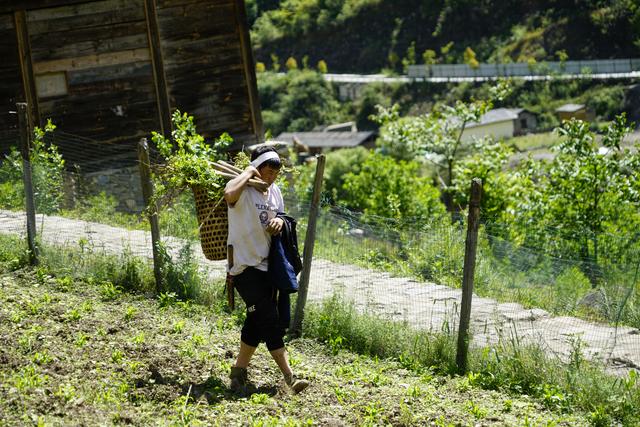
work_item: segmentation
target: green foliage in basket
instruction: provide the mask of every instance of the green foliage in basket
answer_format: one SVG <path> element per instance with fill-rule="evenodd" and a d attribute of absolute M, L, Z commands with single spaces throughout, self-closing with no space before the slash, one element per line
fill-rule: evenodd
<path fill-rule="evenodd" d="M 165 160 L 164 164 L 157 169 L 154 180 L 156 197 L 160 198 L 186 188 L 196 186 L 200 186 L 208 190 L 210 197 L 220 197 L 226 181 L 213 169 L 213 162 L 227 158 L 224 150 L 234 141 L 228 133 L 223 133 L 210 144 L 205 141 L 204 137 L 197 133 L 194 117 L 176 110 L 172 116 L 173 129 L 171 140 L 156 132 L 152 133 L 152 140 Z"/>

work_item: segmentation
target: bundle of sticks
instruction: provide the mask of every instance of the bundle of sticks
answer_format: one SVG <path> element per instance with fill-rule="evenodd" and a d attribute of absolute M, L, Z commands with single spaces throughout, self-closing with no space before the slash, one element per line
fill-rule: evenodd
<path fill-rule="evenodd" d="M 212 164 L 213 168 L 218 172 L 218 174 L 225 178 L 232 179 L 237 177 L 242 171 L 242 170 L 233 165 L 221 160 L 218 160 Z M 253 178 L 249 180 L 247 185 L 251 186 L 261 191 L 266 191 L 268 187 L 268 184 L 262 180 L 258 178 Z"/>

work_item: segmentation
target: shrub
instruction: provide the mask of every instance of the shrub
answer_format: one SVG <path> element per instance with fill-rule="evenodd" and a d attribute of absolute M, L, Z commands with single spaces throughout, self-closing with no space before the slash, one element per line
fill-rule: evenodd
<path fill-rule="evenodd" d="M 317 64 L 317 69 L 321 74 L 325 74 L 328 72 L 328 68 L 327 63 L 323 60 L 319 60 Z"/>
<path fill-rule="evenodd" d="M 63 186 L 64 161 L 56 146 L 45 142 L 45 137 L 55 131 L 55 125 L 49 120 L 44 129 L 35 127 L 30 156 L 32 171 L 32 179 L 34 191 L 34 202 L 38 213 L 48 214 L 57 212 L 60 208 L 64 193 Z M 0 165 L 0 207 L 7 209 L 24 209 L 24 195 L 22 157 L 19 151 L 13 148 Z"/>
<path fill-rule="evenodd" d="M 329 152 L 326 156 L 326 164 L 324 173 L 322 201 L 332 204 L 336 204 L 343 200 L 347 197 L 347 193 L 343 188 L 346 175 L 350 172 L 359 173 L 360 169 L 367 158 L 371 154 L 363 146 L 351 149 L 345 149 Z M 303 200 L 310 201 L 313 189 L 313 183 L 316 167 L 315 163 L 310 163 L 299 167 L 300 172 L 295 187 L 298 196 Z"/>
<path fill-rule="evenodd" d="M 172 116 L 173 129 L 171 140 L 156 132 L 152 132 L 152 140 L 157 146 L 160 153 L 165 159 L 165 164 L 159 168 L 155 181 L 156 199 L 161 198 L 168 193 L 179 191 L 194 186 L 198 186 L 207 190 L 211 198 L 216 199 L 220 198 L 226 181 L 214 170 L 212 163 L 222 157 L 222 151 L 234 141 L 226 132 L 213 141 L 211 145 L 205 141 L 204 137 L 197 133 L 194 117 L 176 110 Z"/>
<path fill-rule="evenodd" d="M 411 219 L 415 222 L 423 222 L 430 218 L 436 217 L 443 214 L 444 210 L 439 200 L 440 196 L 439 191 L 431 185 L 429 178 L 419 176 L 420 165 L 416 162 L 397 161 L 390 157 L 379 154 L 372 154 L 366 158 L 359 171 L 352 171 L 345 175 L 343 189 L 346 195 L 341 201 L 347 208 L 363 212 L 367 216 L 377 216 L 396 219 Z"/>
<path fill-rule="evenodd" d="M 289 57 L 286 62 L 285 65 L 288 71 L 296 70 L 298 69 L 298 65 L 296 59 L 292 57 Z"/>

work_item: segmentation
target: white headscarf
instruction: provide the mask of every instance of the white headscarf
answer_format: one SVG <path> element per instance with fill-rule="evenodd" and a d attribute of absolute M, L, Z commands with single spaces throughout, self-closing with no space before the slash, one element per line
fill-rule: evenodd
<path fill-rule="evenodd" d="M 256 168 L 258 168 L 265 162 L 272 159 L 276 159 L 280 160 L 279 155 L 274 151 L 267 151 L 256 158 L 255 160 L 251 161 L 251 165 L 255 167 Z"/>

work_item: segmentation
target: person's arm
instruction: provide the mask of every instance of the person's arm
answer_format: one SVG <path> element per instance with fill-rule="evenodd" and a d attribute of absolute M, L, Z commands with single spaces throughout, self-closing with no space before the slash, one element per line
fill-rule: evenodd
<path fill-rule="evenodd" d="M 242 173 L 228 182 L 225 187 L 224 196 L 226 202 L 231 206 L 232 206 L 237 202 L 241 195 L 249 180 L 255 176 L 260 178 L 260 175 L 257 169 L 253 166 L 249 165 Z"/>
<path fill-rule="evenodd" d="M 276 216 L 269 221 L 267 225 L 266 231 L 271 235 L 275 235 L 279 234 L 282 230 L 284 224 L 284 220 Z M 284 213 L 284 201 L 281 193 L 279 187 L 274 183 L 272 188 L 273 188 L 277 195 L 277 200 L 278 198 L 277 205 L 278 213 Z"/>

